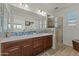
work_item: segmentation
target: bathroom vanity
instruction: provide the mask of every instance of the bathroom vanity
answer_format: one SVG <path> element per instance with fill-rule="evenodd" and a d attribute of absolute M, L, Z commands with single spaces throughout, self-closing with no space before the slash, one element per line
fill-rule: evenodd
<path fill-rule="evenodd" d="M 53 42 L 52 38 L 52 34 L 53 32 L 48 33 L 49 29 L 48 31 L 45 25 L 47 21 L 46 22 L 46 17 L 30 11 L 24 9 L 19 7 L 12 4 L 2 4 L 4 7 L 1 12 L 1 13 L 4 18 L 1 18 L 2 20 L 1 24 L 2 30 L 1 32 L 3 32 L 2 36 L 2 40 L 0 42 L 1 49 L 0 47 L 1 55 L 4 56 L 31 56 L 38 55 L 38 54 L 47 50 L 51 48 L 52 46 L 52 40 Z M 43 33 L 44 30 L 46 33 Z M 34 31 L 36 32 L 33 32 Z"/>
<path fill-rule="evenodd" d="M 45 34 L 39 34 L 28 36 L 18 36 L 17 38 L 15 37 L 16 38 L 10 37 L 12 38 L 7 38 L 1 42 L 1 55 L 4 56 L 33 56 L 38 55 L 38 54 L 43 52 L 51 48 L 52 46 L 52 34 L 48 33 L 43 33 Z"/>

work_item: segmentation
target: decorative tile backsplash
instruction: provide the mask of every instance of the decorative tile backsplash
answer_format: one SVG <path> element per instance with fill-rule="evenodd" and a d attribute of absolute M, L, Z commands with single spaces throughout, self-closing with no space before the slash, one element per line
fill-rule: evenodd
<path fill-rule="evenodd" d="M 33 35 L 32 34 L 36 32 L 34 31 L 30 31 L 28 32 L 6 32 L 6 37 L 17 36 L 29 35 Z"/>

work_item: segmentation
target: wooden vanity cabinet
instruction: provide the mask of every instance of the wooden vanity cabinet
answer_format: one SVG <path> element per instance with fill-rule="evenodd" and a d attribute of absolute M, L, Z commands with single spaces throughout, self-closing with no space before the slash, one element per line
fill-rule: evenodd
<path fill-rule="evenodd" d="M 23 45 L 22 50 L 22 56 L 32 56 L 32 52 L 33 54 L 32 50 L 32 46 L 30 45 Z"/>
<path fill-rule="evenodd" d="M 21 56 L 21 50 L 19 46 L 14 46 L 16 47 L 13 47 L 6 49 L 4 54 L 2 55 L 9 56 Z"/>
<path fill-rule="evenodd" d="M 4 56 L 20 56 L 21 54 L 21 48 L 18 42 L 5 42 L 7 43 L 2 43 L 1 46 L 1 55 Z"/>
<path fill-rule="evenodd" d="M 15 41 L 3 43 L 2 42 L 1 46 L 2 44 L 1 49 L 2 50 L 1 53 L 3 56 L 31 56 L 32 54 L 32 46 L 33 42 L 32 44 L 33 40 L 31 39 L 25 39 L 21 40 Z"/>
<path fill-rule="evenodd" d="M 35 38 L 25 39 L 14 41 L 9 42 L 1 43 L 1 55 L 4 56 L 31 56 L 38 55 L 38 54 L 47 50 L 51 48 L 52 46 L 52 35 L 49 35 L 45 36 L 37 37 Z"/>
<path fill-rule="evenodd" d="M 40 37 L 36 37 L 38 38 L 34 38 L 33 45 L 33 55 L 36 55 L 44 51 L 43 48 L 43 39 Z"/>
<path fill-rule="evenodd" d="M 44 50 L 47 50 L 52 47 L 52 35 L 43 37 L 44 39 L 43 44 L 44 42 Z"/>
<path fill-rule="evenodd" d="M 26 39 L 26 41 L 22 41 L 21 45 L 22 43 L 22 48 L 21 46 L 22 50 L 22 56 L 32 56 L 33 54 L 33 40 L 31 39 Z"/>

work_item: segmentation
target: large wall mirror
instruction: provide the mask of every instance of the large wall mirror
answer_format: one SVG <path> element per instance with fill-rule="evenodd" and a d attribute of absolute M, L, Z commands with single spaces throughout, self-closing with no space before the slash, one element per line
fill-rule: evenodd
<path fill-rule="evenodd" d="M 1 38 L 4 31 L 3 29 L 4 23 L 4 4 L 0 4 L 0 38 Z"/>
<path fill-rule="evenodd" d="M 38 30 L 45 28 L 44 25 L 45 21 L 44 23 L 45 17 L 38 15 L 28 11 L 21 9 L 17 7 L 15 7 L 9 4 L 4 4 L 4 25 L 3 23 L 4 27 L 3 25 L 4 31 L 4 32 L 8 32 L 6 31 L 10 32 L 14 32 L 23 31 L 28 31 L 37 30 L 40 29 Z"/>

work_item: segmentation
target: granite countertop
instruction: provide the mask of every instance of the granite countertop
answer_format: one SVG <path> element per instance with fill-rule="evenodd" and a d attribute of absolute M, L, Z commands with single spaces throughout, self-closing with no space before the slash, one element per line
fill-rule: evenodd
<path fill-rule="evenodd" d="M 13 36 L 11 37 L 3 38 L 0 43 L 9 42 L 10 41 L 19 40 L 31 38 L 43 36 L 50 35 L 54 35 L 51 33 L 40 33 L 38 34 L 27 35 L 19 36 Z"/>
<path fill-rule="evenodd" d="M 74 40 L 72 41 L 79 42 L 79 40 Z"/>

